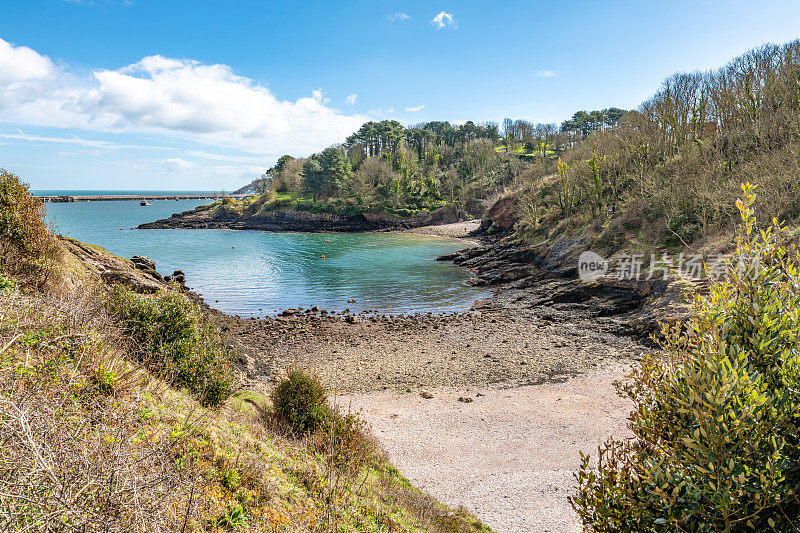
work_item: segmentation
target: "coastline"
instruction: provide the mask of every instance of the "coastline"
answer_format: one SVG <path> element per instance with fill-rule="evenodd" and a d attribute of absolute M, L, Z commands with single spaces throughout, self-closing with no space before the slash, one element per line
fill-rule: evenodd
<path fill-rule="evenodd" d="M 275 318 L 241 319 L 211 308 L 182 283 L 177 271 L 172 277 L 190 297 L 201 303 L 208 318 L 222 330 L 224 341 L 239 351 L 235 363 L 237 388 L 267 395 L 289 366 L 301 364 L 318 374 L 342 407 L 359 411 L 393 460 L 412 482 L 452 505 L 463 505 L 500 531 L 570 531 L 576 523 L 566 498 L 573 490 L 572 474 L 579 466 L 578 450 L 589 451 L 610 434 L 622 435 L 629 405 L 616 399 L 611 382 L 624 377 L 624 369 L 652 348 L 643 336 L 658 314 L 651 303 L 669 292 L 605 284 L 586 286 L 569 275 L 570 256 L 552 256 L 546 248 L 531 248 L 507 236 L 439 258 L 471 270 L 476 275 L 475 282 L 494 289 L 493 297 L 476 303 L 475 312 L 391 317 L 325 313 L 321 310 L 297 309 Z M 152 263 L 139 258 L 112 267 L 163 285 Z M 457 238 L 472 229 L 462 224 L 448 227 L 440 237 Z M 99 263 L 93 248 L 73 242 L 76 252 Z M 435 447 L 416 445 L 419 439 L 435 440 Z M 402 231 L 430 235 L 430 227 Z M 126 274 L 113 279 L 138 284 Z"/>
<path fill-rule="evenodd" d="M 481 225 L 481 219 L 475 219 L 444 224 L 423 226 L 413 228 L 389 230 L 391 232 L 401 234 L 413 234 L 434 237 L 441 237 L 461 240 L 472 245 L 477 246 L 488 243 L 486 239 L 481 239 L 478 235 Z"/>

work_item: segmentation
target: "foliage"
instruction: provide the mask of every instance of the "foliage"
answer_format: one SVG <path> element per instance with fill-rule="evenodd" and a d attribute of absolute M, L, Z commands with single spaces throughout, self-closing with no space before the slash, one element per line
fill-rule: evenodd
<path fill-rule="evenodd" d="M 0 291 L 14 287 L 14 282 L 3 274 L 4 273 L 0 272 Z"/>
<path fill-rule="evenodd" d="M 204 405 L 218 405 L 225 401 L 231 392 L 230 355 L 215 330 L 204 318 L 195 304 L 182 295 L 173 292 L 163 291 L 154 295 L 142 295 L 123 288 L 117 288 L 109 300 L 109 309 L 118 321 L 125 335 L 133 340 L 141 358 L 153 369 L 163 373 L 177 385 L 190 389 Z"/>
<path fill-rule="evenodd" d="M 577 476 L 579 490 L 572 502 L 585 526 L 594 531 L 797 531 L 800 508 L 800 439 L 800 277 L 797 251 L 786 249 L 785 228 L 776 221 L 764 231 L 758 231 L 755 219 L 753 186 L 745 184 L 743 199 L 738 202 L 742 225 L 728 278 L 713 285 L 709 297 L 696 297 L 696 313 L 683 332 L 676 326 L 664 330 L 663 352 L 649 356 L 632 371 L 631 382 L 620 389 L 635 402 L 629 426 L 635 437 L 629 441 L 609 441 L 599 449 L 599 462 L 594 470 L 587 455 Z"/>
<path fill-rule="evenodd" d="M 312 447 L 326 456 L 331 464 L 339 471 L 354 474 L 374 455 L 374 444 L 366 437 L 367 429 L 365 423 L 354 413 L 343 414 L 330 407 L 327 402 L 327 392 L 318 377 L 298 367 L 288 368 L 287 377 L 278 383 L 271 395 L 273 406 L 273 415 L 280 421 L 288 425 L 294 435 L 311 437 Z"/>
<path fill-rule="evenodd" d="M 217 519 L 217 524 L 228 529 L 237 529 L 246 526 L 247 522 L 245 512 L 241 505 L 236 505 L 233 509 L 227 510 Z"/>
<path fill-rule="evenodd" d="M 533 143 L 544 142 L 553 148 L 553 159 L 559 158 L 568 165 L 575 188 L 574 208 L 564 210 L 562 178 L 551 165 L 531 165 L 514 181 L 523 197 L 530 189 L 542 193 L 544 209 L 536 222 L 525 219 L 518 229 L 537 229 L 530 235 L 545 238 L 589 232 L 606 243 L 614 243 L 612 253 L 634 240 L 676 250 L 713 244 L 717 237 L 731 234 L 737 217 L 732 207 L 742 181 L 759 185 L 759 196 L 754 207 L 761 218 L 793 222 L 800 220 L 800 193 L 796 181 L 800 156 L 800 92 L 797 81 L 800 70 L 800 40 L 780 45 L 766 45 L 743 54 L 716 71 L 675 74 L 666 79 L 656 93 L 633 111 L 616 113 L 606 122 L 601 112 L 579 113 L 562 125 L 560 133 L 551 128 L 546 136 L 529 136 Z M 517 123 L 509 120 L 508 144 L 521 143 Z"/>
<path fill-rule="evenodd" d="M 330 147 L 305 159 L 296 159 L 285 154 L 271 170 L 273 191 L 311 197 L 316 202 L 334 203 L 338 201 L 351 202 L 362 209 L 388 209 L 431 210 L 450 203 L 465 205 L 472 199 L 481 199 L 497 193 L 512 183 L 523 167 L 516 155 L 500 153 L 495 149 L 499 136 L 496 124 L 477 125 L 470 121 L 458 127 L 446 122 L 432 122 L 404 128 L 397 121 L 367 122 L 341 145 Z"/>
<path fill-rule="evenodd" d="M 287 423 L 295 434 L 302 435 L 312 433 L 322 426 L 328 410 L 326 403 L 327 399 L 327 394 L 324 387 L 317 377 L 306 372 L 299 368 L 289 368 L 287 378 L 278 383 L 271 395 L 274 414 L 281 420 Z"/>
<path fill-rule="evenodd" d="M 200 408 L 185 392 L 170 388 L 142 367 L 131 362 L 140 354 L 109 320 L 91 287 L 82 286 L 57 298 L 39 291 L 0 290 L 0 420 L 0 442 L 0 523 L 6 531 L 219 531 L 225 529 L 295 533 L 314 531 L 491 532 L 471 515 L 450 509 L 410 485 L 383 457 L 364 465 L 357 477 L 346 464 L 340 469 L 332 458 L 346 456 L 335 439 L 330 450 L 318 447 L 314 439 L 289 445 L 283 436 L 265 428 L 261 417 L 251 411 Z"/>
<path fill-rule="evenodd" d="M 31 195 L 27 184 L 21 182 L 18 176 L 0 168 L 0 245 L 11 249 L 0 257 L 0 264 L 7 272 L 31 278 L 38 284 L 44 283 L 51 272 L 60 250 L 55 238 L 45 222 L 44 204 L 37 198 Z"/>

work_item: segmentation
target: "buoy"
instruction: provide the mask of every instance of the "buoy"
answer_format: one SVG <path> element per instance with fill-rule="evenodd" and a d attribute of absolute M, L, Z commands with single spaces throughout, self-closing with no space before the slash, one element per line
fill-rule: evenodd
<path fill-rule="evenodd" d="M 235 246 L 232 246 L 232 249 L 235 249 Z"/>
<path fill-rule="evenodd" d="M 330 240 L 326 240 L 326 243 L 330 243 Z"/>
<path fill-rule="evenodd" d="M 325 255 L 322 255 L 321 258 L 324 259 L 325 259 Z"/>

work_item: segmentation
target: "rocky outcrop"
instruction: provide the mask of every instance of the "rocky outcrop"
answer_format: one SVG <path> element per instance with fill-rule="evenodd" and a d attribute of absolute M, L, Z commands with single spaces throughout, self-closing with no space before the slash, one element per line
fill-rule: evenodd
<path fill-rule="evenodd" d="M 592 326 L 611 333 L 646 337 L 658 331 L 659 323 L 685 319 L 690 311 L 685 295 L 691 289 L 684 281 L 677 279 L 656 279 L 647 281 L 621 280 L 609 277 L 586 283 L 578 278 L 578 256 L 587 247 L 579 240 L 562 240 L 536 245 L 526 244 L 507 236 L 490 245 L 471 248 L 439 257 L 440 261 L 451 261 L 474 272 L 476 276 L 470 283 L 497 288 L 495 295 L 481 304 L 484 309 L 501 309 L 539 320 L 568 323 L 580 320 L 594 322 Z"/>
<path fill-rule="evenodd" d="M 388 213 L 365 212 L 353 215 L 342 215 L 333 213 L 304 211 L 282 208 L 251 215 L 239 215 L 234 212 L 201 208 L 172 215 L 172 217 L 140 225 L 139 229 L 227 229 L 275 231 L 322 232 L 360 232 L 417 227 L 458 222 L 462 219 L 462 214 L 453 204 L 429 212 L 423 211 L 414 217 L 402 217 Z"/>
<path fill-rule="evenodd" d="M 122 285 L 138 293 L 150 294 L 158 292 L 166 287 L 168 283 L 176 283 L 185 291 L 185 277 L 183 271 L 177 270 L 171 275 L 162 277 L 157 271 L 155 261 L 147 257 L 141 256 L 134 256 L 129 260 L 114 255 L 99 246 L 86 244 L 71 238 L 62 237 L 62 241 L 67 252 L 73 257 L 74 271 L 82 270 L 86 275 L 93 276 L 106 285 Z"/>

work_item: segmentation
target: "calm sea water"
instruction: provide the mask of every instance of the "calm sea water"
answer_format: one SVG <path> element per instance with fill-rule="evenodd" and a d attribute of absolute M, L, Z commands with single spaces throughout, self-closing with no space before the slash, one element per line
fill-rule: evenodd
<path fill-rule="evenodd" d="M 143 208 L 138 202 L 87 202 L 47 204 L 47 214 L 61 233 L 85 242 L 98 244 L 121 256 L 144 255 L 155 259 L 158 271 L 166 275 L 179 268 L 186 273 L 187 284 L 202 295 L 209 304 L 227 313 L 243 316 L 274 315 L 285 308 L 316 305 L 330 311 L 348 308 L 352 311 L 372 310 L 382 313 L 467 311 L 475 300 L 488 295 L 487 291 L 464 284 L 471 275 L 453 264 L 433 261 L 436 257 L 465 247 L 463 241 L 411 235 L 385 234 L 334 234 L 280 233 L 226 230 L 131 230 L 143 222 L 154 221 L 208 202 L 191 200 L 171 201 L 164 200 Z"/>
<path fill-rule="evenodd" d="M 207 194 L 211 196 L 221 195 L 221 191 L 175 191 L 153 190 L 53 190 L 35 189 L 30 192 L 36 196 L 102 196 L 113 195 L 117 196 L 132 195 L 157 196 L 184 195 L 196 195 Z"/>

